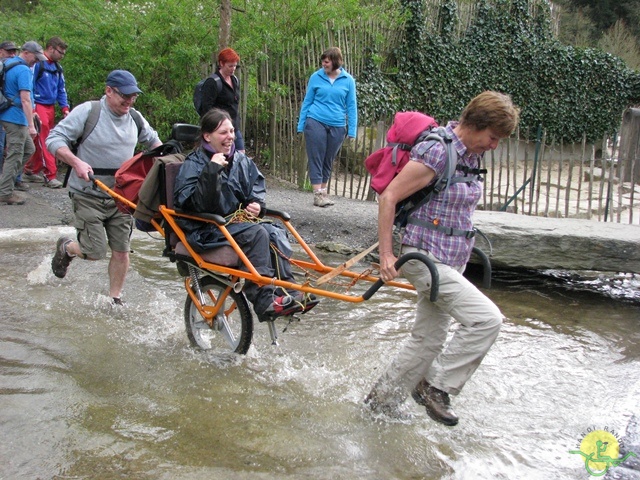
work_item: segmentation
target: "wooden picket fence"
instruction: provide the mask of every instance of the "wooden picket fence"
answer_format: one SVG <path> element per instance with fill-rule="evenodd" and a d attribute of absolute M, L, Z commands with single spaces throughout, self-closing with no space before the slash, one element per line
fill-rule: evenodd
<path fill-rule="evenodd" d="M 562 218 L 580 218 L 630 224 L 640 224 L 640 187 L 632 181 L 621 181 L 624 176 L 622 169 L 623 163 L 619 161 L 617 137 L 605 137 L 600 144 L 588 144 L 585 138 L 580 145 L 544 141 L 547 135 L 543 132 L 539 141 L 519 141 L 517 135 L 505 142 L 501 149 L 485 155 L 487 174 L 482 208 L 492 210 L 508 210 L 529 215 Z M 632 169 L 640 168 L 640 162 L 636 168 L 634 159 L 630 164 Z"/>
<path fill-rule="evenodd" d="M 568 145 L 547 139 L 544 130 L 537 135 L 538 140 L 521 140 L 537 136 L 518 132 L 499 149 L 485 155 L 487 173 L 484 197 L 479 208 L 495 210 L 506 209 L 524 214 L 557 217 L 574 217 L 630 224 L 640 224 L 640 187 L 632 181 L 624 181 L 617 155 L 617 138 L 604 138 L 597 144 Z M 269 56 L 269 45 L 264 45 L 263 59 L 253 66 L 257 83 L 249 86 L 248 76 L 240 73 L 242 84 L 242 130 L 248 149 L 264 172 L 295 184 L 302 188 L 309 188 L 303 135 L 297 132 L 298 117 L 309 76 L 320 67 L 320 54 L 330 46 L 340 46 L 345 60 L 345 68 L 357 79 L 363 68 L 365 49 L 372 48 L 385 56 L 400 39 L 382 23 L 371 22 L 365 26 L 355 21 L 351 28 L 333 29 L 330 23 L 322 34 L 308 36 L 297 44 L 285 47 L 286 54 Z M 390 119 L 384 119 L 372 125 L 359 125 L 358 139 L 346 140 L 336 160 L 330 185 L 331 194 L 362 201 L 375 201 L 375 196 L 369 187 L 370 180 L 363 161 L 371 152 L 383 146 Z M 251 103 L 254 111 L 247 111 L 247 96 L 250 91 L 256 96 Z M 636 172 L 640 172 L 640 164 L 633 158 L 629 168 Z M 360 118 L 366 118 L 366 112 L 359 111 Z"/>

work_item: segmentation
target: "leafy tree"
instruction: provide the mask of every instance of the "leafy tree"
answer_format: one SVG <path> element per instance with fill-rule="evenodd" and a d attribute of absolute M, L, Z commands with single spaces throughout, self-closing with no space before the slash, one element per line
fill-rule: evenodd
<path fill-rule="evenodd" d="M 627 27 L 623 20 L 618 20 L 614 25 L 605 32 L 598 42 L 597 47 L 602 50 L 610 53 L 622 59 L 631 68 L 640 69 L 640 49 L 631 32 Z"/>
<path fill-rule="evenodd" d="M 616 127 L 622 108 L 640 100 L 640 80 L 615 57 L 604 52 L 563 46 L 550 36 L 548 8 L 539 0 L 533 10 L 528 0 L 479 0 L 472 24 L 463 33 L 458 22 L 458 3 L 454 0 L 427 3 L 423 0 L 381 0 L 374 4 L 361 4 L 356 0 L 258 0 L 247 5 L 246 11 L 232 10 L 231 46 L 240 54 L 249 97 L 245 104 L 253 119 L 273 119 L 273 104 L 299 97 L 317 59 L 300 61 L 307 41 L 321 31 L 324 45 L 335 44 L 354 20 L 364 22 L 368 17 L 387 18 L 400 39 L 388 52 L 377 48 L 379 42 L 374 38 L 358 92 L 365 116 L 388 115 L 397 109 L 420 109 L 443 121 L 456 117 L 469 98 L 487 88 L 509 92 L 523 109 L 523 124 L 535 127 L 541 122 L 556 135 L 573 140 L 587 130 L 591 139 Z M 61 35 L 70 45 L 64 63 L 71 101 L 76 104 L 102 95 L 107 74 L 115 68 L 128 69 L 136 76 L 144 92 L 137 104 L 164 138 L 174 122 L 197 122 L 192 103 L 193 85 L 210 71 L 220 40 L 220 4 L 205 5 L 198 0 L 158 0 L 152 4 L 139 0 L 42 0 L 28 4 L 28 11 L 7 10 L 0 23 L 6 38 L 19 43 L 33 38 L 43 43 L 52 35 Z M 275 70 L 279 73 L 294 72 L 300 80 L 288 86 L 275 75 L 267 82 L 258 82 L 266 72 Z M 4 9 L 10 0 L 0 0 Z"/>
<path fill-rule="evenodd" d="M 0 0 L 0 13 L 5 14 L 12 12 L 16 12 L 25 13 L 31 10 L 37 2 L 26 2 L 23 0 Z"/>
<path fill-rule="evenodd" d="M 630 40 L 640 45 L 640 0 L 556 0 L 556 2 L 563 7 L 564 12 L 561 17 L 559 37 L 563 42 L 577 46 L 596 46 L 598 40 L 621 19 L 634 38 Z"/>
<path fill-rule="evenodd" d="M 616 57 L 598 50 L 564 46 L 550 35 L 550 11 L 539 2 L 537 8 L 531 9 L 528 0 L 481 0 L 477 6 L 476 14 L 468 29 L 460 36 L 450 35 L 456 28 L 454 3 L 447 0 L 442 1 L 437 30 L 425 28 L 422 4 L 419 0 L 401 0 L 409 16 L 404 24 L 403 41 L 394 53 L 400 88 L 398 95 L 401 100 L 400 109 L 415 109 L 428 112 L 440 121 L 455 119 L 468 99 L 486 89 L 498 90 L 511 94 L 517 104 L 522 107 L 522 130 L 535 131 L 540 123 L 555 137 L 571 141 L 580 140 L 585 131 L 591 141 L 617 128 L 624 108 L 639 100 L 637 85 L 638 78 Z"/>
<path fill-rule="evenodd" d="M 5 15 L 0 17 L 0 25 L 4 38 L 20 43 L 34 38 L 44 45 L 49 36 L 60 35 L 69 45 L 68 54 L 63 61 L 70 99 L 73 104 L 100 97 L 104 90 L 104 82 L 109 71 L 117 68 L 130 70 L 136 77 L 145 93 L 138 100 L 137 105 L 165 138 L 174 122 L 197 122 L 197 116 L 192 104 L 193 87 L 198 80 L 209 73 L 215 63 L 220 42 L 228 42 L 242 57 L 243 74 L 254 77 L 259 60 L 267 55 L 283 55 L 287 44 L 304 41 L 304 35 L 311 30 L 319 28 L 328 17 L 335 18 L 336 29 L 358 13 L 358 0 L 316 0 L 309 2 L 302 0 L 262 0 L 249 4 L 250 10 L 232 10 L 232 29 L 230 38 L 220 37 L 220 3 L 203 4 L 200 0 L 161 0 L 151 3 L 141 0 L 106 2 L 102 0 L 41 0 L 36 3 L 15 3 L 11 0 L 0 0 Z M 255 95 L 249 97 L 249 102 L 256 101 Z"/>
<path fill-rule="evenodd" d="M 571 11 L 567 10 L 560 16 L 560 26 L 558 34 L 559 40 L 566 44 L 581 47 L 588 47 L 594 45 L 594 41 L 598 36 L 598 32 L 595 25 L 587 15 L 581 10 Z"/>
<path fill-rule="evenodd" d="M 616 22 L 618 15 L 616 11 L 616 4 L 619 3 L 612 0 L 572 0 L 572 4 L 575 6 L 585 8 L 598 30 L 604 30 L 609 28 Z"/>
<path fill-rule="evenodd" d="M 585 11 L 591 19 L 599 31 L 604 31 L 609 29 L 615 24 L 617 20 L 621 19 L 627 24 L 631 26 L 631 30 L 637 35 L 640 31 L 638 29 L 640 26 L 638 21 L 640 17 L 640 0 L 560 0 L 560 3 L 570 7 L 571 11 L 581 9 Z"/>

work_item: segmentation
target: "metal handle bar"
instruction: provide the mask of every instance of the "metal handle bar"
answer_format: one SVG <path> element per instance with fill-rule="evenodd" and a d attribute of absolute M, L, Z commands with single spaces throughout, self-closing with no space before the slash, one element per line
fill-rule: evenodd
<path fill-rule="evenodd" d="M 419 260 L 426 265 L 430 272 L 432 280 L 432 284 L 430 292 L 430 299 L 433 303 L 437 300 L 439 291 L 439 275 L 435 263 L 424 254 L 419 252 L 411 252 L 401 256 L 394 265 L 395 269 L 398 271 L 403 264 L 410 260 Z M 363 295 L 363 299 L 366 300 L 370 299 L 379 289 L 384 283 L 383 279 L 378 279 Z"/>
<path fill-rule="evenodd" d="M 472 251 L 479 257 L 482 263 L 483 269 L 483 277 L 482 286 L 487 289 L 491 288 L 491 279 L 492 269 L 490 261 L 486 254 L 481 250 L 477 247 L 473 247 Z"/>

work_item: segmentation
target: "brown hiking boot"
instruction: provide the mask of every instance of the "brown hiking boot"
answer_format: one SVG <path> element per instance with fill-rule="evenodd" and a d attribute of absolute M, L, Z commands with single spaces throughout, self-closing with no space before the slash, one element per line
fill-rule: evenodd
<path fill-rule="evenodd" d="M 52 270 L 55 276 L 59 278 L 65 278 L 69 265 L 74 257 L 69 256 L 66 251 L 66 246 L 73 241 L 69 238 L 63 236 L 58 239 L 56 247 L 56 251 L 51 262 Z"/>
<path fill-rule="evenodd" d="M 0 196 L 0 203 L 4 203 L 8 205 L 21 205 L 25 203 L 26 203 L 26 199 L 14 193 L 12 193 L 4 196 Z"/>
<path fill-rule="evenodd" d="M 411 393 L 414 400 L 419 404 L 425 407 L 430 418 L 443 424 L 449 426 L 455 426 L 458 422 L 458 417 L 451 407 L 450 402 L 449 394 L 430 385 L 427 381 L 423 379 L 418 384 Z"/>
<path fill-rule="evenodd" d="M 24 172 L 22 176 L 23 181 L 34 183 L 44 183 L 45 179 L 43 175 L 39 174 L 35 174 L 27 172 Z"/>

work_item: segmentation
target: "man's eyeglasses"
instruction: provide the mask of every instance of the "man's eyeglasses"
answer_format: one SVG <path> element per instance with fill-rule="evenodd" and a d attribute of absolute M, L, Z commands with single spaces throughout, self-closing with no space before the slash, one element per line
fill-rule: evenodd
<path fill-rule="evenodd" d="M 60 49 L 56 48 L 54 48 L 54 49 L 59 55 L 64 56 L 66 55 L 66 51 L 61 51 Z"/>
<path fill-rule="evenodd" d="M 135 93 L 131 94 L 124 94 L 114 87 L 111 87 L 113 91 L 117 94 L 123 99 L 129 101 L 135 102 L 138 97 L 139 94 Z"/>

